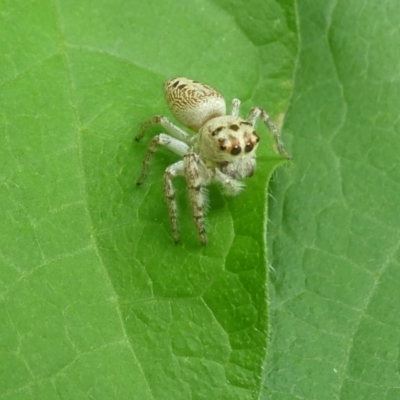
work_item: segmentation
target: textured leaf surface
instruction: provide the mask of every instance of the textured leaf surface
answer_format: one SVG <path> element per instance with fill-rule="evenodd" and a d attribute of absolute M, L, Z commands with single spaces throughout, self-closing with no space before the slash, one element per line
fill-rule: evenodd
<path fill-rule="evenodd" d="M 210 188 L 209 246 L 201 249 L 188 209 L 183 181 L 178 182 L 182 244 L 173 246 L 162 188 L 163 169 L 177 158 L 160 150 L 146 183 L 139 189 L 135 184 L 147 144 L 132 141 L 141 123 L 154 114 L 168 114 L 162 95 L 162 83 L 171 76 L 184 75 L 217 87 L 228 99 L 241 97 L 245 114 L 253 104 L 263 105 L 275 116 L 285 111 L 291 91 L 296 45 L 292 6 L 282 7 L 274 2 L 231 3 L 203 1 L 185 2 L 69 1 L 17 1 L 4 3 L 0 15 L 1 34 L 0 39 L 0 211 L 2 226 L 0 233 L 0 353 L 0 398 L 5 399 L 246 399 L 258 397 L 267 345 L 266 256 L 265 238 L 267 185 L 273 170 L 283 161 L 271 151 L 272 143 L 264 127 L 259 127 L 262 138 L 258 169 L 242 196 L 228 200 L 214 187 Z M 147 139 L 158 130 L 154 128 L 148 132 Z"/>
<path fill-rule="evenodd" d="M 270 223 L 272 260 L 276 273 L 271 275 L 272 335 L 265 377 L 263 398 L 276 400 L 301 399 L 380 399 L 400 399 L 399 341 L 400 333 L 400 268 L 399 237 L 400 215 L 399 120 L 400 88 L 399 49 L 400 41 L 398 23 L 400 4 L 394 0 L 383 3 L 372 1 L 355 1 L 298 2 L 299 28 L 301 43 L 292 102 L 284 127 L 292 133 L 295 168 L 283 173 L 279 171 L 272 187 L 276 202 L 271 202 Z"/>

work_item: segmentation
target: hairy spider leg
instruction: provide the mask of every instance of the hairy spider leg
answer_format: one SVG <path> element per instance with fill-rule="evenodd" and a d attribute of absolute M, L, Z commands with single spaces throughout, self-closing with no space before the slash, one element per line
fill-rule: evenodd
<path fill-rule="evenodd" d="M 259 118 L 261 118 L 271 133 L 273 135 L 278 152 L 282 155 L 287 159 L 292 159 L 291 155 L 285 150 L 283 142 L 281 138 L 281 134 L 277 127 L 276 127 L 267 113 L 263 108 L 255 106 L 251 109 L 247 118 L 248 123 L 249 122 L 254 126 Z"/>
<path fill-rule="evenodd" d="M 159 124 L 163 126 L 169 134 L 175 138 L 188 144 L 193 140 L 194 136 L 189 134 L 169 120 L 167 117 L 160 115 L 156 115 L 142 125 L 139 134 L 135 138 L 136 141 L 140 141 L 143 137 L 147 129 L 155 124 Z"/>
<path fill-rule="evenodd" d="M 164 176 L 164 192 L 167 202 L 170 220 L 173 239 L 176 244 L 179 240 L 179 236 L 177 216 L 177 205 L 175 197 L 175 189 L 171 180 L 177 176 L 184 176 L 184 161 L 181 160 L 169 166 L 166 170 Z"/>
<path fill-rule="evenodd" d="M 232 101 L 232 105 L 231 114 L 233 116 L 238 116 L 239 114 L 240 107 L 241 103 L 239 99 L 234 98 Z"/>
<path fill-rule="evenodd" d="M 206 245 L 207 243 L 207 239 L 205 230 L 204 217 L 205 200 L 202 191 L 202 180 L 200 174 L 200 169 L 205 169 L 204 163 L 196 153 L 189 153 L 184 156 L 183 164 L 184 162 L 184 172 L 186 179 L 188 188 L 190 207 L 191 205 L 192 214 L 201 244 Z"/>
<path fill-rule="evenodd" d="M 154 154 L 157 150 L 159 145 L 164 146 L 176 154 L 183 156 L 188 152 L 190 148 L 187 144 L 168 135 L 162 133 L 157 135 L 150 141 L 147 152 L 143 161 L 143 166 L 141 174 L 137 181 L 137 185 L 141 185 L 147 176 L 149 167 L 153 158 Z"/>

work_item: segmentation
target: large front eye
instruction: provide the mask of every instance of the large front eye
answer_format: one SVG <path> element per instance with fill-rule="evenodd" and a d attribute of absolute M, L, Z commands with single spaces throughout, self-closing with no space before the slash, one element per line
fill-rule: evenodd
<path fill-rule="evenodd" d="M 234 155 L 238 155 L 241 151 L 241 147 L 237 145 L 233 147 L 231 151 L 231 154 Z"/>
<path fill-rule="evenodd" d="M 254 147 L 252 143 L 250 142 L 248 142 L 245 147 L 245 152 L 247 153 L 253 150 Z"/>

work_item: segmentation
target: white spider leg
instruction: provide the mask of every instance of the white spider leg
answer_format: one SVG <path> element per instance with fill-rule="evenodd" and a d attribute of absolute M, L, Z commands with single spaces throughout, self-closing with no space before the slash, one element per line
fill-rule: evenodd
<path fill-rule="evenodd" d="M 238 116 L 239 114 L 240 105 L 241 103 L 239 99 L 234 98 L 232 101 L 232 106 L 231 115 L 234 116 Z"/>
<path fill-rule="evenodd" d="M 182 129 L 177 126 L 166 117 L 161 115 L 156 115 L 145 123 L 142 126 L 139 133 L 135 138 L 136 142 L 137 141 L 141 140 L 144 135 L 146 129 L 147 129 L 153 125 L 158 124 L 162 125 L 171 136 L 188 144 L 192 141 L 194 136 L 189 134 Z"/>
<path fill-rule="evenodd" d="M 164 192 L 167 202 L 170 220 L 172 233 L 173 238 L 176 244 L 179 240 L 179 235 L 177 217 L 177 206 L 175 196 L 175 190 L 171 180 L 177 176 L 184 176 L 184 161 L 178 161 L 167 168 L 164 175 Z"/>
<path fill-rule="evenodd" d="M 250 111 L 248 116 L 247 121 L 251 123 L 254 127 L 257 121 L 260 117 L 266 125 L 269 130 L 272 134 L 274 138 L 276 147 L 279 153 L 287 159 L 293 159 L 285 149 L 283 143 L 280 132 L 276 126 L 274 125 L 266 111 L 260 107 L 253 107 Z"/>
<path fill-rule="evenodd" d="M 233 178 L 227 175 L 218 169 L 216 169 L 215 172 L 214 180 L 222 186 L 225 193 L 226 194 L 232 196 L 239 194 L 242 189 L 243 189 L 245 185 L 244 183 Z"/>
<path fill-rule="evenodd" d="M 141 185 L 147 176 L 149 167 L 153 158 L 155 152 L 157 151 L 158 145 L 162 145 L 166 147 L 173 152 L 181 156 L 185 155 L 189 150 L 189 146 L 185 143 L 167 135 L 162 133 L 157 135 L 151 140 L 145 157 L 143 161 L 143 168 L 140 176 L 137 181 L 137 185 Z"/>
<path fill-rule="evenodd" d="M 195 225 L 199 235 L 200 241 L 203 245 L 207 245 L 207 238 L 205 230 L 204 217 L 205 200 L 202 191 L 202 185 L 201 170 L 204 170 L 205 166 L 199 157 L 196 153 L 189 153 L 184 156 L 183 164 L 184 162 L 184 171 L 188 187 L 189 196 L 189 200 Z"/>

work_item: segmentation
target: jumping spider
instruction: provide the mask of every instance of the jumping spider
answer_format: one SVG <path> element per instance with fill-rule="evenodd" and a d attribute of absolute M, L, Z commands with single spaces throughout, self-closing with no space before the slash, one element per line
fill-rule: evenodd
<path fill-rule="evenodd" d="M 272 133 L 278 151 L 287 159 L 291 158 L 284 148 L 279 132 L 264 109 L 253 106 L 246 120 L 239 117 L 240 100 L 233 98 L 231 114 L 226 116 L 226 103 L 221 94 L 211 87 L 196 81 L 182 77 L 167 80 L 164 87 L 166 100 L 171 111 L 178 121 L 198 134 L 193 135 L 189 134 L 174 124 L 165 116 L 157 115 L 145 123 L 136 138 L 139 142 L 147 128 L 155 124 L 161 124 L 170 135 L 160 133 L 151 140 L 143 164 L 143 169 L 136 185 L 141 185 L 146 178 L 150 164 L 159 144 L 184 158 L 166 168 L 164 176 L 164 191 L 168 205 L 173 238 L 176 243 L 179 239 L 175 190 L 171 180 L 177 176 L 185 176 L 188 187 L 190 206 L 200 241 L 204 246 L 207 242 L 204 224 L 205 194 L 202 188 L 213 182 L 219 183 L 227 195 L 237 195 L 245 185 L 239 179 L 252 176 L 256 166 L 255 153 L 260 138 L 253 128 L 260 117 Z"/>

